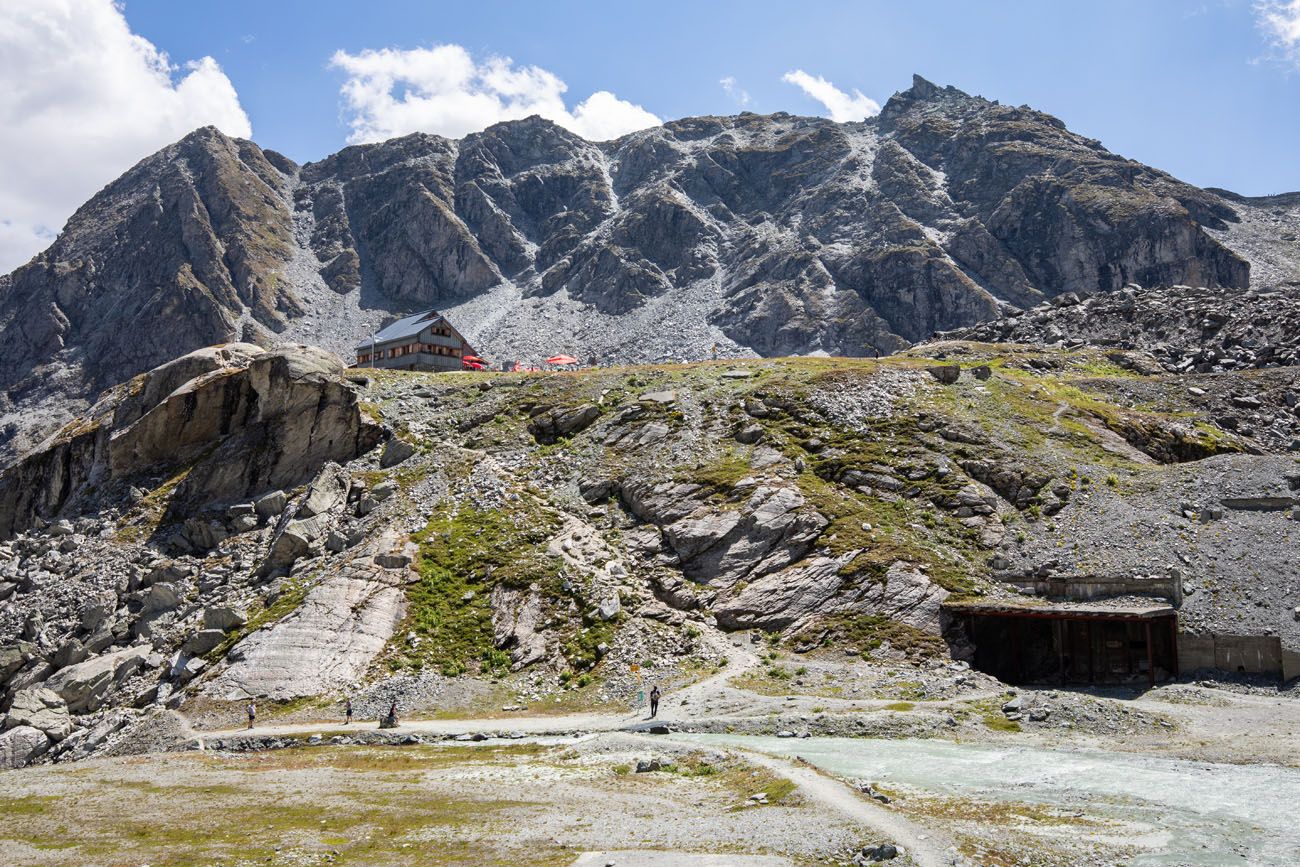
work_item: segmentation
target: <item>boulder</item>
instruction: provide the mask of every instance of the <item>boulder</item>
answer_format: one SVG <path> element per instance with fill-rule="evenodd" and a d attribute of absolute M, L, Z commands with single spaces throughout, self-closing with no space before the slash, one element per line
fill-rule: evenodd
<path fill-rule="evenodd" d="M 597 616 L 604 621 L 611 621 L 617 618 L 621 610 L 621 602 L 618 596 L 612 596 L 601 603 L 597 610 Z"/>
<path fill-rule="evenodd" d="M 288 502 L 288 496 L 284 491 L 276 490 L 259 497 L 254 504 L 256 514 L 261 518 L 266 519 L 280 515 L 286 507 Z"/>
<path fill-rule="evenodd" d="M 346 471 L 338 465 L 332 462 L 326 464 L 312 481 L 295 517 L 302 519 L 328 514 L 346 503 L 351 481 Z"/>
<path fill-rule="evenodd" d="M 183 522 L 214 502 L 239 502 L 258 490 L 290 487 L 308 478 L 329 461 L 348 461 L 376 445 L 382 430 L 361 414 L 355 387 L 340 376 L 345 365 L 325 350 L 304 346 L 282 346 L 268 351 L 253 347 L 237 351 L 228 346 L 199 351 L 204 357 L 156 369 L 120 388 L 109 390 L 78 424 L 75 435 L 54 437 L 0 473 L 0 539 L 9 536 L 76 505 L 69 501 L 90 496 L 108 483 L 188 466 L 189 470 L 167 500 L 168 521 Z M 194 547 L 205 550 L 210 539 L 196 538 Z M 192 374 L 190 379 L 176 384 L 173 375 Z M 159 392 L 161 380 L 174 387 Z"/>
<path fill-rule="evenodd" d="M 35 656 L 35 648 L 26 642 L 19 642 L 15 644 L 0 645 L 0 683 L 7 681 L 12 675 L 18 671 Z"/>
<path fill-rule="evenodd" d="M 593 404 L 585 404 L 575 407 L 548 409 L 534 416 L 529 422 L 528 429 L 539 444 L 551 444 L 562 438 L 571 436 L 589 427 L 601 414 L 600 408 Z"/>
<path fill-rule="evenodd" d="M 961 369 L 959 365 L 943 365 L 939 366 L 933 366 L 926 368 L 928 373 L 941 383 L 947 385 L 956 383 L 960 377 Z"/>
<path fill-rule="evenodd" d="M 14 769 L 23 767 L 46 752 L 49 748 L 51 743 L 48 737 L 38 729 L 28 726 L 18 726 L 0 734 L 0 769 Z"/>
<path fill-rule="evenodd" d="M 415 454 L 417 448 L 410 443 L 395 436 L 389 440 L 380 457 L 380 467 L 387 468 L 400 464 Z"/>
<path fill-rule="evenodd" d="M 143 665 L 151 650 L 147 644 L 99 656 L 58 671 L 45 682 L 45 687 L 61 695 L 71 713 L 90 712 L 101 706 L 112 684 L 123 681 Z"/>
<path fill-rule="evenodd" d="M 207 552 L 217 547 L 229 534 L 225 526 L 220 522 L 206 518 L 198 517 L 186 519 L 182 528 L 182 535 L 194 551 L 201 552 Z"/>
<path fill-rule="evenodd" d="M 59 694 L 47 688 L 29 688 L 18 692 L 13 699 L 7 716 L 4 720 L 3 728 L 10 729 L 20 726 L 26 726 L 39 730 L 53 741 L 62 741 L 71 732 L 71 722 L 67 704 Z"/>
<path fill-rule="evenodd" d="M 311 553 L 315 544 L 324 537 L 327 531 L 323 516 L 316 516 L 311 518 L 290 520 L 273 540 L 267 555 L 264 568 L 267 572 L 287 569 L 298 559 Z"/>
<path fill-rule="evenodd" d="M 173 610 L 179 606 L 181 597 L 180 589 L 175 585 L 167 582 L 161 582 L 151 586 L 143 595 L 141 600 L 146 614 Z"/>
<path fill-rule="evenodd" d="M 185 642 L 183 649 L 186 654 L 197 657 L 204 656 L 222 644 L 226 638 L 226 633 L 219 629 L 205 629 L 192 634 Z"/>
<path fill-rule="evenodd" d="M 247 614 L 243 609 L 230 606 L 209 606 L 203 610 L 203 629 L 216 630 L 228 632 L 243 626 L 247 623 Z"/>

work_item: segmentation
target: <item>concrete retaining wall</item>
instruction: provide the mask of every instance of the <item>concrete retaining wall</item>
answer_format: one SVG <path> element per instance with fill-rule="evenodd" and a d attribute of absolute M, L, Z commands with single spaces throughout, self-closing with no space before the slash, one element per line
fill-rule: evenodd
<path fill-rule="evenodd" d="M 1240 668 L 1246 672 L 1272 674 L 1287 678 L 1300 673 L 1300 653 L 1288 651 L 1284 654 L 1280 639 L 1275 636 L 1197 635 L 1178 633 L 1178 659 L 1180 671 L 1185 672 L 1201 668 L 1215 668 L 1234 673 Z M 1292 674 L 1286 675 L 1284 664 L 1285 657 L 1289 657 Z"/>
<path fill-rule="evenodd" d="M 1147 577 L 1090 575 L 1086 576 L 1056 576 L 1041 578 L 1012 580 L 1006 583 L 1025 589 L 1032 588 L 1036 595 L 1051 598 L 1061 598 L 1082 601 L 1120 596 L 1137 596 L 1169 599 L 1177 605 L 1182 601 L 1181 580 L 1165 575 Z"/>

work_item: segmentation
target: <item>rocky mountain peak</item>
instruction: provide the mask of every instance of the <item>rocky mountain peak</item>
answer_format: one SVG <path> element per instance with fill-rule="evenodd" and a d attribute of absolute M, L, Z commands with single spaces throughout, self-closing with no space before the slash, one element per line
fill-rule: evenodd
<path fill-rule="evenodd" d="M 893 352 L 940 330 L 968 326 L 1063 293 L 1106 293 L 1130 283 L 1245 288 L 1260 244 L 1233 247 L 1233 225 L 1262 205 L 1225 198 L 1109 152 L 1042 112 L 1000 105 L 918 77 L 870 123 L 845 124 L 785 114 L 687 118 L 596 144 L 537 116 L 503 123 L 457 141 L 423 133 L 352 147 L 306 166 L 206 127 L 139 163 L 80 209 L 48 251 L 0 282 L 0 439 L 8 459 L 56 428 L 108 386 L 200 346 L 225 341 L 317 343 L 345 355 L 365 329 L 391 315 L 437 306 L 490 358 L 536 358 L 562 350 L 613 360 L 654 361 L 709 353 L 774 355 L 812 352 L 857 355 Z M 1267 246 L 1268 275 L 1274 278 L 1293 266 L 1284 248 Z"/>

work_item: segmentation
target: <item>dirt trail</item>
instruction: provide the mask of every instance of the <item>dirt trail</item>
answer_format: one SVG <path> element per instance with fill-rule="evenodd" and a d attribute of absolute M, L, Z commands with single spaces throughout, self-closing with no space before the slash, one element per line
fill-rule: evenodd
<path fill-rule="evenodd" d="M 901 816 L 862 798 L 847 785 L 801 764 L 759 752 L 728 748 L 730 752 L 785 777 L 797 785 L 803 795 L 826 807 L 858 821 L 886 839 L 904 848 L 917 864 L 923 867 L 949 867 L 956 862 L 947 850 L 955 848 L 955 843 L 942 834 L 921 827 Z"/>

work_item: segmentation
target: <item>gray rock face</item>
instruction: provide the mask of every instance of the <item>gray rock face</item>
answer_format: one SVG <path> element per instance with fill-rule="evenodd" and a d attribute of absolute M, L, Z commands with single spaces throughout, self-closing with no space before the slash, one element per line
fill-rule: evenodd
<path fill-rule="evenodd" d="M 38 729 L 28 726 L 18 726 L 0 734 L 0 769 L 14 769 L 23 767 L 46 752 L 51 743 L 48 737 Z"/>
<path fill-rule="evenodd" d="M 491 600 L 494 643 L 498 649 L 509 650 L 513 669 L 519 669 L 546 657 L 546 637 L 542 629 L 544 614 L 541 596 L 536 589 L 523 591 L 499 585 L 494 588 Z"/>
<path fill-rule="evenodd" d="M 719 625 L 727 629 L 784 629 L 798 624 L 806 617 L 838 612 L 885 616 L 934 635 L 941 634 L 941 605 L 949 594 L 910 564 L 895 562 L 888 569 L 883 581 L 870 581 L 848 588 L 840 570 L 846 561 L 842 558 L 814 557 L 786 570 L 765 576 L 746 585 L 739 594 L 724 597 L 713 606 Z"/>
<path fill-rule="evenodd" d="M 227 657 L 230 665 L 203 687 L 207 693 L 224 698 L 242 699 L 254 696 L 281 699 L 336 691 L 358 681 L 392 635 L 406 608 L 403 587 L 409 579 L 409 568 L 385 569 L 372 562 L 376 550 L 366 545 L 310 588 L 298 609 L 271 626 L 254 632 L 234 646 Z M 386 537 L 376 544 L 392 546 L 395 540 Z"/>
<path fill-rule="evenodd" d="M 110 688 L 114 683 L 124 680 L 141 667 L 152 649 L 148 645 L 142 645 L 99 656 L 58 671 L 45 682 L 44 686 L 59 695 L 67 704 L 68 710 L 74 713 L 95 711 L 102 704 Z"/>
<path fill-rule="evenodd" d="M 827 523 L 825 518 L 807 506 L 801 494 L 793 488 L 760 486 L 739 509 L 717 512 L 693 502 L 695 508 L 687 516 L 663 525 L 664 538 L 680 559 L 683 572 L 690 578 L 716 586 L 728 586 L 743 578 L 753 577 L 777 570 L 802 557 L 808 552 Z M 657 523 L 681 510 L 681 505 L 675 504 L 662 511 L 652 505 L 642 516 Z M 642 506 L 663 502 L 653 498 Z"/>
<path fill-rule="evenodd" d="M 19 691 L 14 697 L 3 727 L 7 729 L 24 726 L 36 729 L 55 742 L 63 740 L 71 731 L 71 722 L 66 701 L 57 693 L 47 688 L 36 688 Z"/>
<path fill-rule="evenodd" d="M 351 148 L 305 167 L 207 127 L 146 159 L 83 206 L 51 248 L 7 278 L 0 306 L 0 460 L 10 459 L 56 429 L 104 388 L 192 349 L 235 339 L 268 346 L 277 338 L 317 343 L 345 353 L 374 320 L 339 307 L 338 296 L 360 296 L 364 273 L 370 298 L 395 313 L 433 306 L 453 311 L 481 351 L 505 357 L 546 357 L 559 320 L 602 360 L 663 360 L 692 345 L 772 355 L 821 351 L 851 355 L 893 351 L 934 332 L 993 318 L 1007 304 L 1027 306 L 1060 293 L 1110 291 L 1130 282 L 1245 287 L 1250 267 L 1230 246 L 1242 247 L 1276 281 L 1294 274 L 1294 250 L 1234 233 L 1239 217 L 1267 231 L 1266 210 L 1251 201 L 1198 189 L 1108 152 L 1046 114 L 998 104 L 918 79 L 875 118 L 853 125 L 787 115 L 687 118 L 597 145 L 537 117 L 503 123 L 457 141 L 421 134 Z M 306 315 L 328 306 L 341 310 L 331 318 Z M 641 315 L 666 300 L 668 314 Z"/>
<path fill-rule="evenodd" d="M 377 443 L 379 430 L 360 416 L 355 389 L 340 376 L 344 366 L 336 356 L 312 347 L 284 347 L 268 352 L 243 344 L 201 350 L 118 387 L 96 404 L 77 429 L 66 432 L 0 475 L 0 538 L 75 506 L 79 497 L 104 484 L 179 466 L 192 466 L 170 500 L 168 516 L 180 519 L 191 509 L 301 482 L 329 460 L 349 460 Z M 186 531 L 199 551 L 216 544 L 225 533 L 205 520 L 195 520 Z M 179 377 L 196 370 L 201 372 L 164 393 Z"/>

